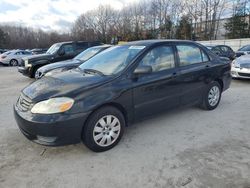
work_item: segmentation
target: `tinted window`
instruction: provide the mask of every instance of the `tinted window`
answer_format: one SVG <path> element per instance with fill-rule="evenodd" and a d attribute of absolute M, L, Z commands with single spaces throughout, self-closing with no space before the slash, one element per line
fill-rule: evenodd
<path fill-rule="evenodd" d="M 180 60 L 180 66 L 183 66 L 193 64 L 204 62 L 209 60 L 207 56 L 204 52 L 200 50 L 200 48 L 195 46 L 189 45 L 177 45 L 177 48 Z"/>
<path fill-rule="evenodd" d="M 209 61 L 209 59 L 207 55 L 202 51 L 204 50 L 201 50 L 202 57 L 202 61 L 205 62 Z"/>
<path fill-rule="evenodd" d="M 139 65 L 140 66 L 151 66 L 154 73 L 155 72 L 156 72 L 168 69 L 173 68 L 175 67 L 174 54 L 172 47 L 168 46 L 160 46 L 151 50 L 144 56 Z"/>
<path fill-rule="evenodd" d="M 86 42 L 82 42 L 80 43 L 76 43 L 77 50 L 78 49 L 84 49 L 88 48 L 88 43 Z"/>
<path fill-rule="evenodd" d="M 239 49 L 238 51 L 250 51 L 250 45 L 246 45 L 248 46 L 245 46 Z"/>
<path fill-rule="evenodd" d="M 24 54 L 29 55 L 31 55 L 33 53 L 26 51 L 25 50 Z"/>
<path fill-rule="evenodd" d="M 70 54 L 74 53 L 74 49 L 72 44 L 66 44 L 68 45 L 64 45 L 63 47 L 65 51 L 65 54 Z"/>
<path fill-rule="evenodd" d="M 222 51 L 227 52 L 233 51 L 229 48 L 230 47 L 225 46 L 221 46 Z"/>

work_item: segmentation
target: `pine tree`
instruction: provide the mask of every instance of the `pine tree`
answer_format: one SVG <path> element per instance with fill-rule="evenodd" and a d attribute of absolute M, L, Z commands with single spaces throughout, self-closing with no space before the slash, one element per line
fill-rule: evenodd
<path fill-rule="evenodd" d="M 246 11 L 246 4 L 244 3 L 240 3 L 240 1 L 238 0 L 237 4 L 240 6 L 236 7 L 235 12 L 234 14 L 224 26 L 227 31 L 226 36 L 226 37 L 230 39 L 239 38 L 245 38 L 250 37 L 249 34 L 248 27 L 249 27 L 247 22 L 246 20 L 247 16 Z"/>
<path fill-rule="evenodd" d="M 176 38 L 179 39 L 185 39 L 185 40 L 193 38 L 192 37 L 192 25 L 189 17 L 187 16 L 182 16 L 178 26 L 177 27 L 176 34 Z"/>

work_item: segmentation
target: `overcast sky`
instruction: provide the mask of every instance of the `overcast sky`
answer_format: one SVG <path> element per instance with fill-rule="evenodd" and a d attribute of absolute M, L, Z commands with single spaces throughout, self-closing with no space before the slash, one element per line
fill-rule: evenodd
<path fill-rule="evenodd" d="M 55 30 L 59 31 L 64 32 L 69 29 L 72 23 L 80 14 L 97 7 L 101 4 L 110 4 L 113 8 L 117 9 L 121 9 L 125 5 L 137 0 L 0 0 L 0 23 L 12 23 L 19 24 L 36 28 L 40 28 L 44 30 Z"/>

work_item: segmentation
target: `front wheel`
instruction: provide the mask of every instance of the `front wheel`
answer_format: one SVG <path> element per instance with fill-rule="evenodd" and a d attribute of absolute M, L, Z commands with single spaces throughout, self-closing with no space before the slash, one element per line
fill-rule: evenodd
<path fill-rule="evenodd" d="M 114 147 L 120 140 L 122 136 L 124 131 L 125 123 L 124 117 L 123 115 L 118 109 L 111 106 L 109 106 L 101 108 L 92 114 L 86 123 L 82 134 L 83 140 L 86 146 L 93 151 L 98 152 L 106 151 Z"/>
<path fill-rule="evenodd" d="M 219 83 L 217 82 L 213 82 L 209 84 L 205 93 L 204 92 L 203 101 L 201 107 L 206 110 L 211 110 L 215 109 L 218 105 L 220 101 L 221 97 L 221 87 Z"/>

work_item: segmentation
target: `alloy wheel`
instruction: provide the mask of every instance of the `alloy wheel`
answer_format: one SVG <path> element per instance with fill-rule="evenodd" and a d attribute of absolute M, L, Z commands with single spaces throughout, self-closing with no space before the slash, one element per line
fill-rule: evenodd
<path fill-rule="evenodd" d="M 209 105 L 213 106 L 217 105 L 218 101 L 219 103 L 220 95 L 220 90 L 218 86 L 214 86 L 209 90 L 208 99 Z"/>
<path fill-rule="evenodd" d="M 10 61 L 10 65 L 13 66 L 17 66 L 18 64 L 18 62 L 17 61 L 13 59 L 13 60 Z"/>
<path fill-rule="evenodd" d="M 112 115 L 106 115 L 99 119 L 95 125 L 93 132 L 93 137 L 96 144 L 102 147 L 106 147 L 109 146 L 115 142 L 118 138 L 120 134 L 121 129 L 121 125 L 119 119 L 116 117 Z"/>

